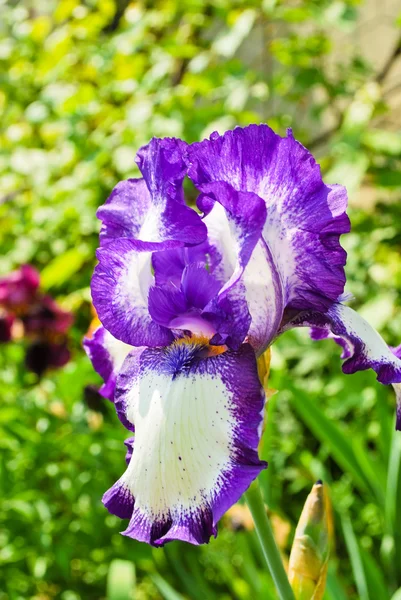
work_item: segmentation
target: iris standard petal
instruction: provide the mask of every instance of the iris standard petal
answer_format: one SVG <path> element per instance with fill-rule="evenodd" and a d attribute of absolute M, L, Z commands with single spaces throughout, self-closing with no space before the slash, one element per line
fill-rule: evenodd
<path fill-rule="evenodd" d="M 145 220 L 147 212 L 151 209 L 152 203 L 152 199 L 144 179 L 129 179 L 120 182 L 116 185 L 111 194 L 103 206 L 98 209 L 97 216 L 102 223 L 100 234 L 100 244 L 104 245 L 116 238 L 125 237 L 136 239 L 140 238 L 140 234 L 141 228 Z"/>
<path fill-rule="evenodd" d="M 203 192 L 209 184 L 224 181 L 235 190 L 255 193 L 265 201 L 267 213 L 262 235 L 270 254 L 273 265 L 267 259 L 268 277 L 277 283 L 276 270 L 282 287 L 284 305 L 300 309 L 311 308 L 324 311 L 343 291 L 345 280 L 344 267 L 347 255 L 338 242 L 340 235 L 349 231 L 349 221 L 345 212 L 347 201 L 345 189 L 340 186 L 327 186 L 322 181 L 319 167 L 310 153 L 289 133 L 288 137 L 282 138 L 265 125 L 251 125 L 243 129 L 237 128 L 220 136 L 216 133 L 208 140 L 191 145 L 188 150 L 189 175 L 199 189 Z M 263 313 L 268 314 L 264 308 L 260 311 L 259 320 Z"/>
<path fill-rule="evenodd" d="M 376 372 L 378 381 L 384 384 L 393 384 L 397 397 L 397 429 L 401 429 L 401 411 L 400 407 L 401 397 L 401 361 L 397 349 L 391 350 L 379 334 L 364 318 L 347 306 L 340 303 L 334 303 L 325 313 L 313 312 L 302 312 L 293 318 L 285 325 L 285 329 L 298 326 L 307 326 L 312 327 L 312 335 L 314 339 L 332 338 L 343 347 L 342 357 L 345 361 L 342 367 L 344 373 L 350 374 L 371 368 Z"/>
<path fill-rule="evenodd" d="M 147 213 L 145 219 L 142 224 L 138 239 L 151 242 L 162 242 L 166 240 L 177 240 L 183 243 L 194 244 L 200 243 L 206 239 L 207 231 L 198 214 L 185 204 L 182 185 L 186 172 L 186 166 L 183 160 L 183 154 L 186 148 L 186 143 L 178 139 L 170 138 L 159 139 L 153 138 L 149 144 L 143 147 L 138 151 L 136 160 L 145 180 L 152 199 L 152 207 Z"/>
<path fill-rule="evenodd" d="M 248 341 L 260 355 L 272 341 L 275 336 L 282 317 L 284 305 L 283 290 L 280 275 L 274 262 L 269 248 L 261 236 L 264 220 L 260 219 L 257 227 L 252 229 L 252 233 L 249 238 L 242 237 L 248 247 L 243 249 L 242 260 L 239 254 L 242 245 L 238 243 L 238 229 L 230 225 L 230 218 L 223 206 L 216 202 L 204 220 L 208 228 L 208 240 L 211 272 L 220 281 L 227 284 L 225 289 L 233 287 L 240 276 L 243 286 L 243 298 L 248 307 L 251 318 L 251 322 L 247 330 Z M 252 222 L 245 217 L 241 223 L 245 230 Z"/>
<path fill-rule="evenodd" d="M 101 322 L 114 337 L 132 346 L 147 346 L 152 347 L 163 346 L 171 342 L 175 338 L 170 330 L 155 323 L 150 316 L 148 310 L 148 296 L 149 288 L 154 284 L 154 278 L 151 272 L 151 253 L 157 249 L 158 245 L 129 239 L 118 239 L 96 251 L 99 263 L 96 267 L 92 278 L 91 287 L 93 303 Z M 174 246 L 175 242 L 169 242 L 170 247 Z"/>
<path fill-rule="evenodd" d="M 251 347 L 245 343 L 238 352 L 227 351 L 216 356 L 205 357 L 206 347 L 200 342 L 185 337 L 166 348 L 145 350 L 138 360 L 127 357 L 117 381 L 116 400 L 124 405 L 127 419 L 135 425 L 135 442 L 131 459 L 124 475 L 105 495 L 104 501 L 110 512 L 131 519 L 124 535 L 159 546 L 175 538 L 197 544 L 206 542 L 217 533 L 217 522 L 225 511 L 235 503 L 266 464 L 258 460 L 257 448 L 261 433 L 262 415 L 265 398 L 258 376 L 255 355 Z"/>
<path fill-rule="evenodd" d="M 117 374 L 129 352 L 135 349 L 134 347 L 124 343 L 112 336 L 103 326 L 99 326 L 90 338 L 88 337 L 84 338 L 83 345 L 86 352 L 92 363 L 95 370 L 103 379 L 104 383 L 99 390 L 99 393 L 110 400 L 114 398 L 114 392 Z"/>
<path fill-rule="evenodd" d="M 186 170 L 182 155 L 187 145 L 181 140 L 168 138 L 160 139 L 153 138 L 148 145 L 141 148 L 137 155 L 137 162 L 144 179 L 131 179 L 118 183 L 104 205 L 98 209 L 97 216 L 102 222 L 100 237 L 101 245 L 107 244 L 115 238 L 125 237 L 159 244 L 159 249 L 164 247 L 164 242 L 173 240 L 182 243 L 197 244 L 206 239 L 206 228 L 199 216 L 193 209 L 185 205 L 182 186 Z"/>

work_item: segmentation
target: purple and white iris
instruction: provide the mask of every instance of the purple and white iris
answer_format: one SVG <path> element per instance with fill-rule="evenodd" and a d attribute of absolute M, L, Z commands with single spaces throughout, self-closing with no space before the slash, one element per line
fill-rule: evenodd
<path fill-rule="evenodd" d="M 127 470 L 103 498 L 111 513 L 130 520 L 124 535 L 159 546 L 175 538 L 197 544 L 209 541 L 222 514 L 235 503 L 266 464 L 259 460 L 257 450 L 261 434 L 265 396 L 258 377 L 257 359 L 281 332 L 295 326 L 313 327 L 313 338 L 332 337 L 344 347 L 344 373 L 373 368 L 382 384 L 401 383 L 400 349 L 391 350 L 369 324 L 341 302 L 344 295 L 346 254 L 339 242 L 340 235 L 349 231 L 346 190 L 340 185 L 325 185 L 313 156 L 290 133 L 283 139 L 265 125 L 251 125 L 190 145 L 175 139 L 154 139 L 138 152 L 137 161 L 144 178 L 120 182 L 97 214 L 102 223 L 97 265 L 92 281 L 93 302 L 102 325 L 84 344 L 95 368 L 106 381 L 101 392 L 114 402 L 120 420 L 135 436 L 128 441 Z M 183 180 L 187 175 L 200 193 L 197 200 L 199 213 L 184 203 Z M 401 428 L 401 414 L 398 410 L 397 428 Z"/>

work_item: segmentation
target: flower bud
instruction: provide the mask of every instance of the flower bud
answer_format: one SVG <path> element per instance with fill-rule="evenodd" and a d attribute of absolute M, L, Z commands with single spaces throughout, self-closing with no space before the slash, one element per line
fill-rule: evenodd
<path fill-rule="evenodd" d="M 328 497 L 322 482 L 318 481 L 313 487 L 307 499 L 297 526 L 289 562 L 288 577 L 297 600 L 322 600 L 325 591 L 330 542 L 329 504 Z"/>

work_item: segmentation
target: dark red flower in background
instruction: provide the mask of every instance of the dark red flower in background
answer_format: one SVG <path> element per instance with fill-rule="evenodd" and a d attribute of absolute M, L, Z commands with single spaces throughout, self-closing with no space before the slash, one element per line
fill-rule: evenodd
<path fill-rule="evenodd" d="M 71 312 L 63 310 L 51 296 L 43 294 L 39 289 L 40 275 L 32 265 L 23 265 L 17 270 L 0 279 L 0 343 L 23 337 L 29 342 L 26 353 L 25 362 L 27 368 L 40 376 L 49 368 L 58 368 L 63 366 L 70 360 L 70 352 L 68 348 L 68 342 L 67 333 L 73 322 L 73 316 Z"/>

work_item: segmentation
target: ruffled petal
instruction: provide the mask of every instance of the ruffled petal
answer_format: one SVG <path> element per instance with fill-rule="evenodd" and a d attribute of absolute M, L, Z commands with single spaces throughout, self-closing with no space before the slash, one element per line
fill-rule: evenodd
<path fill-rule="evenodd" d="M 168 345 L 175 338 L 170 330 L 155 323 L 148 312 L 148 293 L 155 280 L 151 272 L 151 253 L 160 247 L 156 244 L 147 243 L 128 239 L 119 239 L 99 249 L 97 255 L 99 262 L 95 269 L 91 284 L 93 303 L 101 322 L 114 337 L 132 346 L 147 346 L 152 347 Z M 175 242 L 169 242 L 170 247 L 174 246 Z"/>
<path fill-rule="evenodd" d="M 203 242 L 206 238 L 207 232 L 205 226 L 196 212 L 185 204 L 184 200 L 182 183 L 186 173 L 186 166 L 183 159 L 183 154 L 186 149 L 186 143 L 178 139 L 170 138 L 159 139 L 153 138 L 149 144 L 141 148 L 137 154 L 137 162 L 149 190 L 152 200 L 152 210 L 148 211 L 139 235 L 140 240 L 152 242 L 162 242 L 166 240 L 177 240 L 183 243 L 196 244 Z"/>
<path fill-rule="evenodd" d="M 243 129 L 237 128 L 220 136 L 216 133 L 208 140 L 194 144 L 188 148 L 189 176 L 203 193 L 211 183 L 225 182 L 237 191 L 254 193 L 265 201 L 267 215 L 262 234 L 270 255 L 265 263 L 268 278 L 275 282 L 271 294 L 281 284 L 284 305 L 298 309 L 308 309 L 325 310 L 343 292 L 345 281 L 344 267 L 347 255 L 338 242 L 340 235 L 349 231 L 349 221 L 345 212 L 347 201 L 345 189 L 341 186 L 327 186 L 322 181 L 319 167 L 310 153 L 289 133 L 288 137 L 282 138 L 265 125 L 252 125 Z"/>
<path fill-rule="evenodd" d="M 302 312 L 293 318 L 285 325 L 285 329 L 298 326 L 308 326 L 312 328 L 312 335 L 313 339 L 333 338 L 343 349 L 342 357 L 345 361 L 342 367 L 343 373 L 350 374 L 371 368 L 376 372 L 378 381 L 383 384 L 393 384 L 397 395 L 397 429 L 401 429 L 401 411 L 400 407 L 401 397 L 401 361 L 397 354 L 397 349 L 391 350 L 379 334 L 364 318 L 347 306 L 336 302 L 325 313 L 313 312 Z"/>
<path fill-rule="evenodd" d="M 238 241 L 238 228 L 230 226 L 230 216 L 220 203 L 216 202 L 204 220 L 208 228 L 209 261 L 211 273 L 220 281 L 226 284 L 224 289 L 229 289 L 238 286 L 238 281 L 241 277 L 243 296 L 243 301 L 248 308 L 251 319 L 245 332 L 248 336 L 248 340 L 258 354 L 262 354 L 275 336 L 282 317 L 284 305 L 283 290 L 281 279 L 268 247 L 261 236 L 263 224 L 263 210 L 259 215 L 259 220 L 250 227 L 250 236 L 243 235 L 243 253 L 240 257 L 241 245 Z M 243 217 L 242 228 L 244 229 L 251 225 L 253 220 Z M 243 320 L 244 308 L 238 313 Z M 244 329 L 244 321 L 240 320 L 240 328 Z M 239 289 L 235 293 L 238 299 L 241 293 Z M 207 208 L 202 201 L 203 208 Z M 259 208 L 258 202 L 255 207 Z"/>
<path fill-rule="evenodd" d="M 141 228 L 145 220 L 147 212 L 152 208 L 152 199 L 144 179 L 129 179 L 120 182 L 116 185 L 111 194 L 103 206 L 98 209 L 97 216 L 102 223 L 100 234 L 100 244 L 104 245 L 117 238 L 124 237 L 139 239 Z"/>
<path fill-rule="evenodd" d="M 237 191 L 230 185 L 222 181 L 203 184 L 199 186 L 203 193 L 198 199 L 197 203 L 200 210 L 206 215 L 210 213 L 217 201 L 223 207 L 227 221 L 228 229 L 226 233 L 225 240 L 227 246 L 228 240 L 233 249 L 235 260 L 235 269 L 226 285 L 227 288 L 236 283 L 242 274 L 261 235 L 266 219 L 266 207 L 262 199 L 254 193 Z"/>
<path fill-rule="evenodd" d="M 182 184 L 187 169 L 182 157 L 187 145 L 182 140 L 168 138 L 160 139 L 153 138 L 148 145 L 141 148 L 137 154 L 137 162 L 144 179 L 132 179 L 118 183 L 109 198 L 103 206 L 99 208 L 97 215 L 102 222 L 100 237 L 101 245 L 107 244 L 114 239 L 124 237 L 159 244 L 159 249 L 166 247 L 165 242 L 176 241 L 185 244 L 198 244 L 206 239 L 206 228 L 196 211 L 185 205 Z"/>
<path fill-rule="evenodd" d="M 112 336 L 103 326 L 99 326 L 90 338 L 88 337 L 84 338 L 83 345 L 86 352 L 92 363 L 95 370 L 103 379 L 104 383 L 99 390 L 99 393 L 106 398 L 113 400 L 117 374 L 129 352 L 135 349 L 131 346 L 124 343 Z"/>
<path fill-rule="evenodd" d="M 228 352 L 206 358 L 204 345 L 185 338 L 166 348 L 145 350 L 138 361 L 127 357 L 117 381 L 116 399 L 125 406 L 127 419 L 135 425 L 135 445 L 127 470 L 117 483 L 105 494 L 104 502 L 111 513 L 131 519 L 124 535 L 159 546 L 171 540 L 178 539 L 197 544 L 206 542 L 217 533 L 217 522 L 225 511 L 235 503 L 266 464 L 258 460 L 257 449 L 261 433 L 262 415 L 265 398 L 258 377 L 255 355 L 250 345 L 243 345 L 238 352 Z"/>

